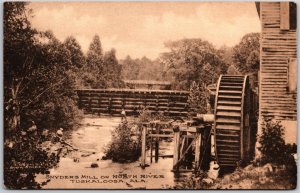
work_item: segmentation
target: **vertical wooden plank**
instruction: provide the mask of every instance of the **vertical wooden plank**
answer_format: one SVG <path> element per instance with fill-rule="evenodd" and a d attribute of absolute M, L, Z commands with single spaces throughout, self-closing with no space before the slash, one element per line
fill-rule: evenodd
<path fill-rule="evenodd" d="M 289 9 L 289 2 L 280 2 L 280 29 L 283 30 L 289 30 L 290 28 Z"/>
<path fill-rule="evenodd" d="M 159 137 L 156 137 L 155 144 L 155 162 L 157 163 L 158 162 L 159 154 Z M 155 123 L 156 130 L 156 134 L 159 134 L 160 132 L 160 125 Z"/>
<path fill-rule="evenodd" d="M 196 173 L 200 165 L 201 149 L 201 143 L 202 137 L 201 132 L 197 130 L 197 132 L 195 138 L 195 171 Z"/>
<path fill-rule="evenodd" d="M 144 170 L 145 167 L 146 159 L 146 131 L 147 129 L 144 125 L 142 132 L 142 145 L 141 160 L 141 166 Z"/>
<path fill-rule="evenodd" d="M 150 142 L 150 161 L 152 164 L 153 152 L 153 147 L 152 149 L 153 142 L 153 138 L 151 135 Z M 153 125 L 151 125 L 151 134 L 153 134 Z"/>
<path fill-rule="evenodd" d="M 158 162 L 159 154 L 159 144 L 158 140 L 156 140 L 155 145 L 155 162 L 157 163 Z M 158 138 L 157 136 L 156 138 Z"/>
<path fill-rule="evenodd" d="M 179 158 L 182 158 L 184 155 L 183 154 L 185 147 L 186 149 L 186 143 L 185 142 L 186 140 L 188 145 L 188 139 L 187 138 L 183 136 L 182 140 L 181 139 L 181 137 L 179 143 L 180 144 L 181 144 L 181 145 L 179 153 Z M 183 141 L 181 143 L 180 142 L 180 141 Z"/>
<path fill-rule="evenodd" d="M 175 127 L 174 129 L 173 127 L 174 135 L 174 140 L 173 138 L 174 143 L 173 156 L 173 169 L 175 169 L 174 167 L 177 163 L 179 159 L 179 155 L 180 141 L 180 132 L 179 127 Z"/>

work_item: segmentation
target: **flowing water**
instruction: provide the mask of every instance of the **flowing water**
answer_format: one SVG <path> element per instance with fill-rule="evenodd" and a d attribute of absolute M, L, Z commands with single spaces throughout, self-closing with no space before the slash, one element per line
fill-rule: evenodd
<path fill-rule="evenodd" d="M 80 150 L 78 151 L 74 151 L 61 158 L 57 166 L 50 170 L 50 175 L 40 175 L 36 178 L 39 181 L 51 180 L 42 188 L 49 189 L 132 189 L 136 188 L 141 189 L 154 189 L 171 188 L 177 183 L 178 179 L 171 170 L 173 161 L 172 158 L 160 158 L 156 164 L 154 161 L 150 164 L 150 158 L 147 156 L 147 162 L 151 166 L 141 169 L 139 161 L 124 164 L 118 163 L 114 163 L 110 160 L 100 160 L 104 154 L 104 147 L 111 141 L 111 131 L 118 126 L 121 120 L 119 117 L 85 117 L 80 128 L 72 132 L 70 140 L 68 142 Z M 172 142 L 162 142 L 160 154 L 170 154 L 172 151 Z M 91 167 L 92 162 L 99 166 L 95 168 Z"/>

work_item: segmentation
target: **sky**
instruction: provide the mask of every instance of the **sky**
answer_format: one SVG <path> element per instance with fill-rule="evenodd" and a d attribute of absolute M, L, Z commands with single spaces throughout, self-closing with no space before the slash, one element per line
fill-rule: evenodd
<path fill-rule="evenodd" d="M 144 56 L 153 59 L 157 58 L 161 52 L 168 51 L 163 42 L 178 40 L 185 38 L 200 38 L 208 41 L 218 48 L 224 45 L 229 46 L 235 46 L 246 33 L 255 32 L 260 32 L 260 23 L 254 2 L 214 2 L 210 3 L 198 2 L 108 2 L 92 2 L 87 3 L 79 2 L 67 2 L 63 3 L 59 2 L 32 2 L 29 6 L 33 11 L 34 16 L 31 20 L 33 26 L 40 30 L 51 30 L 59 40 L 64 41 L 66 37 L 71 36 L 75 37 L 80 44 L 84 52 L 87 51 L 94 35 L 99 34 L 104 51 L 108 51 L 115 47 L 118 59 L 122 59 L 129 55 L 133 58 L 140 58 Z"/>

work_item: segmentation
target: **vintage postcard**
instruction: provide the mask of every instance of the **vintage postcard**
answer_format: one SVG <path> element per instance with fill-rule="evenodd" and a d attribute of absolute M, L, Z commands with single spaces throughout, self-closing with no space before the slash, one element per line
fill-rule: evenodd
<path fill-rule="evenodd" d="M 4 2 L 3 10 L 4 54 L 3 62 L 4 76 L 4 170 L 4 188 L 9 189 L 189 189 L 295 189 L 297 185 L 297 4 L 293 2 L 92 2 L 13 2 Z"/>

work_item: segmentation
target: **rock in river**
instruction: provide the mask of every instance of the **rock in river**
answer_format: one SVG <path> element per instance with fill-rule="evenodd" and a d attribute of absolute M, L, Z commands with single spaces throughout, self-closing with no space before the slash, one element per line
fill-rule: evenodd
<path fill-rule="evenodd" d="M 100 166 L 96 163 L 92 163 L 91 166 L 92 168 L 96 168 Z"/>

